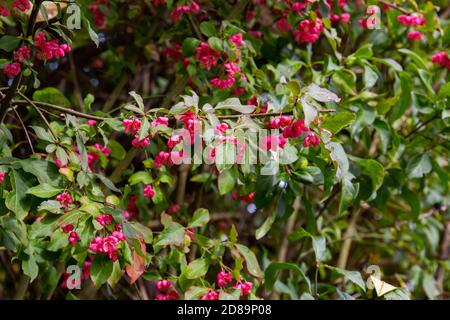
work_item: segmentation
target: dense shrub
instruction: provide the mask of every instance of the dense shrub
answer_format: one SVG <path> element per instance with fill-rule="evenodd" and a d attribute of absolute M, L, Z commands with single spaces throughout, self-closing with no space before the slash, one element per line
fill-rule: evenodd
<path fill-rule="evenodd" d="M 450 101 L 449 69 L 450 11 L 447 1 L 245 0 L 230 1 L 106 0 L 67 2 L 33 0 L 4 0 L 0 5 L 0 123 L 0 298 L 207 299 L 416 299 L 449 297 L 450 199 L 449 195 Z"/>

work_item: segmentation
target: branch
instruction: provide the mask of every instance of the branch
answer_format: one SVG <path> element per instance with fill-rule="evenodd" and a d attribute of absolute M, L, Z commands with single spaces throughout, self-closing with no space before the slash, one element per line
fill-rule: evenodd
<path fill-rule="evenodd" d="M 406 10 L 402 8 L 398 7 L 395 5 L 387 1 L 381 0 L 379 0 L 379 3 L 383 4 L 393 9 L 395 9 L 403 13 L 404 14 L 409 15 L 409 12 Z"/>
<path fill-rule="evenodd" d="M 357 208 L 353 213 L 351 220 L 347 229 L 343 237 L 344 238 L 345 238 L 338 260 L 337 265 L 338 268 L 345 269 L 347 264 L 347 262 L 350 252 L 352 242 L 353 238 L 356 233 L 356 224 L 361 212 L 361 209 Z"/>
<path fill-rule="evenodd" d="M 57 110 L 62 112 L 65 113 L 77 116 L 88 119 L 103 121 L 112 118 L 107 118 L 88 114 L 74 110 L 70 109 L 60 106 L 48 103 L 36 101 L 33 101 L 34 104 L 41 107 L 46 108 Z M 25 100 L 13 100 L 12 103 L 17 104 L 29 104 L 29 102 Z"/>
<path fill-rule="evenodd" d="M 288 240 L 288 236 L 292 233 L 295 227 L 296 220 L 300 206 L 300 198 L 298 195 L 295 199 L 293 206 L 293 211 L 291 215 L 288 220 L 287 224 L 285 228 L 282 241 L 280 250 L 278 256 L 278 261 L 281 262 L 285 262 L 286 260 L 289 242 Z"/>
<path fill-rule="evenodd" d="M 19 114 L 15 108 L 13 108 L 14 111 L 17 117 L 17 119 L 22 127 L 24 131 L 29 145 L 33 154 L 35 153 L 32 142 L 27 129 L 21 118 Z"/>
<path fill-rule="evenodd" d="M 50 124 L 42 113 L 40 109 L 36 106 L 34 102 L 29 99 L 23 94 L 20 92 L 18 92 L 20 96 L 21 96 L 30 104 L 31 104 L 34 109 L 38 112 L 42 119 L 43 120 L 50 131 L 53 137 L 57 142 L 58 140 L 58 139 L 51 126 L 50 125 Z"/>
<path fill-rule="evenodd" d="M 20 84 L 22 77 L 22 72 L 20 75 L 15 77 L 13 83 L 9 89 L 6 95 L 2 100 L 0 106 L 0 123 L 3 122 L 6 113 L 8 109 L 11 105 L 11 101 L 14 97 Z M 25 41 L 25 39 L 32 35 L 38 13 L 41 5 L 44 0 L 36 0 L 33 6 L 32 13 L 31 11 L 30 17 L 27 28 L 26 36 L 21 40 L 21 46 Z"/>
<path fill-rule="evenodd" d="M 276 116 L 291 115 L 294 113 L 290 112 L 282 113 L 278 112 L 273 112 L 275 113 L 265 113 L 247 114 L 243 114 L 223 115 L 218 115 L 217 118 L 222 119 L 228 119 L 239 118 L 243 116 L 248 116 L 253 118 L 266 117 Z M 334 109 L 324 109 L 322 110 L 318 110 L 320 114 L 321 113 L 332 113 L 337 111 Z"/>

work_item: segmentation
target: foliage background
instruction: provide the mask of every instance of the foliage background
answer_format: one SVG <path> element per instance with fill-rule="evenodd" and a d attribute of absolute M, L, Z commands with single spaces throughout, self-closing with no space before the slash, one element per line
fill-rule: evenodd
<path fill-rule="evenodd" d="M 191 1 L 130 1 L 96 1 L 107 20 L 103 27 L 91 6 L 93 1 L 77 1 L 82 7 L 82 29 L 71 31 L 63 26 L 68 16 L 63 8 L 56 18 L 38 21 L 28 34 L 29 15 L 18 12 L 0 20 L 0 65 L 8 64 L 21 41 L 31 45 L 33 36 L 44 29 L 48 36 L 70 44 L 73 50 L 64 57 L 44 63 L 32 58 L 23 66 L 21 82 L 14 91 L 14 81 L 1 74 L 2 108 L 10 108 L 0 127 L 0 169 L 7 174 L 0 188 L 0 298 L 37 299 L 155 299 L 155 281 L 169 278 L 182 298 L 199 298 L 211 289 L 217 290 L 216 273 L 227 267 L 235 278 L 253 282 L 252 294 L 242 298 L 303 299 L 362 299 L 378 297 L 366 284 L 368 265 L 379 265 L 382 280 L 400 289 L 378 298 L 448 299 L 450 287 L 449 266 L 450 199 L 449 194 L 449 71 L 431 62 L 432 54 L 447 50 L 450 42 L 449 6 L 446 1 L 392 1 L 398 6 L 381 9 L 381 29 L 365 30 L 357 22 L 364 18 L 367 5 L 386 5 L 385 1 L 349 1 L 344 8 L 333 6 L 335 13 L 350 12 L 351 20 L 349 24 L 331 22 L 322 0 L 300 15 L 290 11 L 285 19 L 295 26 L 301 19 L 314 19 L 316 7 L 323 15 L 324 29 L 317 41 L 310 44 L 295 41 L 292 31 L 279 31 L 274 24 L 291 5 L 288 1 L 198 1 L 200 12 L 184 14 L 177 23 L 170 18 L 175 6 L 190 5 Z M 313 127 L 319 135 L 322 127 L 334 133 L 332 142 L 343 147 L 335 154 L 323 142 L 316 148 L 303 148 L 301 139 L 290 141 L 300 158 L 274 176 L 262 176 L 241 167 L 219 168 L 221 175 L 212 166 L 179 166 L 155 168 L 152 161 L 166 145 L 170 131 L 161 130 L 145 150 L 132 147 L 131 137 L 123 132 L 121 120 L 136 116 L 153 122 L 156 112 L 170 116 L 170 127 L 181 125 L 173 119 L 179 112 L 171 107 L 183 99 L 200 116 L 202 106 L 208 103 L 215 107 L 230 97 L 238 97 L 243 106 L 255 95 L 259 101 L 258 110 L 267 102 L 270 112 L 291 114 L 303 119 L 306 107 L 297 101 L 312 82 L 335 93 L 341 102 L 328 101 L 317 107 L 322 125 Z M 119 248 L 120 259 L 115 263 L 86 249 L 93 237 L 105 231 L 94 220 L 102 213 L 111 213 L 126 231 L 128 241 Z M 61 287 L 65 267 L 74 263 L 81 266 L 94 255 L 89 279 L 85 279 L 80 290 L 70 291 Z M 222 65 L 226 59 L 237 61 L 248 82 L 238 79 L 232 89 L 219 90 L 210 84 L 213 77 L 224 75 Z M 423 40 L 414 43 L 407 39 L 408 28 L 401 26 L 396 17 L 403 13 L 422 13 L 427 23 L 419 28 Z M 207 70 L 194 53 L 201 41 L 223 53 L 218 66 Z M 74 152 L 74 144 L 82 155 L 95 151 L 93 144 L 100 143 L 111 149 L 110 157 L 101 156 L 93 171 Z M 76 246 L 69 245 L 60 225 L 76 221 L 81 240 Z M 77 201 L 65 214 L 54 199 L 64 189 Z M 131 194 L 137 195 L 137 213 L 129 222 L 123 219 L 120 211 L 127 208 Z M 243 118 L 236 111 L 216 109 L 234 129 Z M 237 32 L 244 35 L 244 44 L 238 52 L 228 39 Z M 157 196 L 150 201 L 141 194 L 146 183 L 156 187 Z M 57 172 L 56 157 L 68 158 L 69 170 Z M 239 298 L 239 292 L 229 288 L 221 290 L 221 298 Z M 242 196 L 256 192 L 252 201 L 232 200 L 232 190 Z M 176 214 L 166 215 L 171 204 L 182 205 Z M 256 125 L 264 127 L 264 117 L 251 116 Z M 254 203 L 258 211 L 249 214 L 249 202 Z M 87 118 L 96 119 L 96 126 L 87 125 Z M 244 93 L 231 92 L 241 86 Z M 143 138 L 151 128 L 139 132 Z M 193 91 L 200 100 L 192 102 Z M 49 122 L 53 135 L 42 118 Z M 12 0 L 1 3 L 11 7 Z"/>

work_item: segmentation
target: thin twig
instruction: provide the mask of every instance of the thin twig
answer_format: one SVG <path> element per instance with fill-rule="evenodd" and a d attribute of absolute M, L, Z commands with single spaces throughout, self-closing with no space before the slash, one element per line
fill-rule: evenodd
<path fill-rule="evenodd" d="M 23 94 L 20 92 L 17 93 L 24 98 L 39 114 L 42 119 L 45 123 L 52 135 L 56 142 L 57 141 L 58 141 L 57 135 L 55 133 L 52 128 L 50 124 L 47 120 L 46 118 L 40 110 L 35 104 L 34 102 L 29 99 Z"/>
<path fill-rule="evenodd" d="M 75 94 L 78 100 L 79 104 L 79 111 L 83 111 L 84 102 L 83 101 L 83 97 L 80 86 L 78 80 L 76 68 L 72 53 L 69 53 L 68 55 L 71 71 L 72 80 L 74 85 L 75 90 Z"/>
<path fill-rule="evenodd" d="M 406 10 L 391 3 L 387 1 L 381 0 L 379 0 L 379 3 L 383 4 L 393 9 L 395 9 L 403 13 L 404 14 L 409 15 L 409 12 Z"/>
<path fill-rule="evenodd" d="M 243 114 L 223 115 L 218 115 L 217 118 L 222 119 L 228 119 L 239 118 L 243 116 L 248 116 L 254 118 L 263 117 L 280 116 L 287 115 L 291 115 L 294 113 L 290 112 L 283 113 L 277 112 L 273 112 L 275 113 L 267 113 Z M 324 109 L 322 110 L 318 110 L 320 114 L 321 113 L 332 113 L 337 111 L 334 109 Z"/>
<path fill-rule="evenodd" d="M 347 262 L 350 252 L 352 242 L 354 237 L 356 233 L 356 224 L 361 212 L 360 208 L 356 209 L 355 208 L 353 214 L 351 220 L 347 229 L 344 235 L 345 240 L 342 246 L 342 248 L 340 252 L 338 260 L 337 265 L 338 268 L 345 269 L 347 264 Z"/>
<path fill-rule="evenodd" d="M 17 119 L 22 127 L 24 131 L 29 145 L 33 154 L 35 154 L 35 153 L 32 142 L 27 129 L 20 116 L 16 109 L 14 107 L 12 108 L 16 115 L 17 115 Z"/>
<path fill-rule="evenodd" d="M 48 103 L 43 102 L 33 101 L 34 104 L 40 106 L 60 111 L 64 113 L 70 114 L 84 118 L 89 119 L 103 121 L 112 118 L 106 118 L 92 115 L 70 109 L 60 106 Z M 29 104 L 29 102 L 25 100 L 13 100 L 12 102 L 15 104 Z"/>

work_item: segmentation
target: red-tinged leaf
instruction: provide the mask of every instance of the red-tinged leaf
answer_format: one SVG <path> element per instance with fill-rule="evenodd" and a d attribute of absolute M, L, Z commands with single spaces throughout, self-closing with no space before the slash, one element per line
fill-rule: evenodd
<path fill-rule="evenodd" d="M 133 262 L 131 265 L 127 265 L 126 267 L 126 271 L 128 275 L 130 278 L 130 284 L 132 284 L 144 273 L 145 269 L 145 258 L 141 256 L 135 251 L 133 251 L 132 254 L 132 258 Z M 141 242 L 141 251 L 146 254 L 146 249 L 145 244 Z"/>

